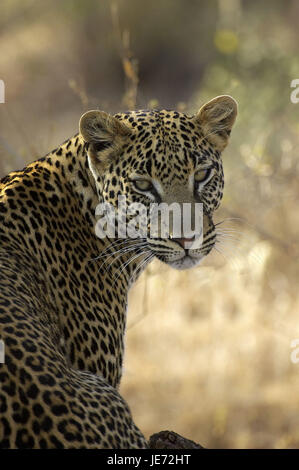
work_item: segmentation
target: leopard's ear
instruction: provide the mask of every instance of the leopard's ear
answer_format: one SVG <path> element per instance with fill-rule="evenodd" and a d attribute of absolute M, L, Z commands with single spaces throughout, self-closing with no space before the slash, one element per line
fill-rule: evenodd
<path fill-rule="evenodd" d="M 200 127 L 204 137 L 220 151 L 222 151 L 227 145 L 229 136 L 237 115 L 237 103 L 230 95 L 221 95 L 211 100 L 201 107 L 198 113 L 194 116 L 194 120 Z"/>
<path fill-rule="evenodd" d="M 131 131 L 126 125 L 113 116 L 103 111 L 95 110 L 91 110 L 82 115 L 79 124 L 80 133 L 87 144 L 88 142 L 88 154 L 94 164 L 103 164 L 114 154 L 120 151 Z"/>

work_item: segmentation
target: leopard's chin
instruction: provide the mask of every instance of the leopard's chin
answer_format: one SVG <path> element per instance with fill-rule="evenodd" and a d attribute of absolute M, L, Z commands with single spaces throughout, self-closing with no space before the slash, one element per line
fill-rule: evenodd
<path fill-rule="evenodd" d="M 200 265 L 201 261 L 203 260 L 204 256 L 197 258 L 188 255 L 184 255 L 179 258 L 173 259 L 164 259 L 160 257 L 157 258 L 161 261 L 165 263 L 172 268 L 178 270 L 185 270 L 190 269 L 196 266 Z"/>

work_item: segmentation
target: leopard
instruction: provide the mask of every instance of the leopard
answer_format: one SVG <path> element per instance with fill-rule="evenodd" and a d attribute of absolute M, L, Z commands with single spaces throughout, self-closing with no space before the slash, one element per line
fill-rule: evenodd
<path fill-rule="evenodd" d="M 222 152 L 227 145 L 237 114 L 237 103 L 230 95 L 220 95 L 202 105 L 196 114 L 188 115 L 180 111 L 163 109 L 132 110 L 113 114 L 97 109 L 85 112 L 79 120 L 79 132 L 42 158 L 38 158 L 23 169 L 11 172 L 0 181 L 0 340 L 5 352 L 0 368 L 0 448 L 5 449 L 81 449 L 147 449 L 148 441 L 134 422 L 129 406 L 119 391 L 123 366 L 129 290 L 153 259 L 179 270 L 197 267 L 215 246 L 217 237 L 213 216 L 222 199 L 224 184 Z M 97 230 L 102 219 L 97 212 L 98 207 L 107 204 L 117 211 L 119 196 L 126 196 L 127 203 L 141 205 L 148 211 L 153 203 L 201 205 L 202 241 L 192 249 L 195 235 L 158 232 L 154 238 L 149 232 L 149 221 L 143 237 L 125 237 Z M 132 212 L 121 218 L 124 223 L 132 222 Z"/>

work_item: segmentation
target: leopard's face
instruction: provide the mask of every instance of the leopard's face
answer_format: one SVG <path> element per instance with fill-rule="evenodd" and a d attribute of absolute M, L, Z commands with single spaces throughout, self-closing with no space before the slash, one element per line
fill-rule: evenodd
<path fill-rule="evenodd" d="M 116 234 L 120 223 L 127 228 L 127 234 L 131 238 L 139 240 L 144 252 L 177 269 L 186 269 L 197 265 L 212 249 L 215 244 L 216 236 L 212 215 L 219 205 L 222 197 L 224 181 L 221 157 L 221 152 L 225 146 L 236 116 L 236 102 L 230 97 L 224 96 L 216 98 L 202 107 L 198 114 L 192 117 L 173 111 L 141 111 L 119 114 L 113 117 L 99 111 L 88 112 L 81 119 L 81 134 L 88 144 L 89 164 L 97 185 L 100 203 L 109 203 L 109 207 L 115 209 L 117 215 Z M 125 212 L 120 212 L 120 208 L 126 207 Z M 125 206 L 120 204 L 120 195 Z"/>

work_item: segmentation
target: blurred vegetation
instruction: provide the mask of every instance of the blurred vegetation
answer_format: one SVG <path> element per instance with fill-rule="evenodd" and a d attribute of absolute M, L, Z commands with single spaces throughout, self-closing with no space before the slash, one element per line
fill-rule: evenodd
<path fill-rule="evenodd" d="M 0 5 L 1 77 L 6 83 L 6 103 L 0 106 L 0 176 L 46 153 L 75 132 L 82 112 L 95 107 L 114 112 L 129 108 L 166 107 L 193 113 L 206 101 L 219 94 L 230 94 L 239 102 L 239 117 L 224 157 L 226 183 L 224 200 L 217 218 L 229 232 L 223 245 L 205 260 L 200 268 L 186 272 L 176 272 L 154 262 L 132 290 L 127 333 L 127 351 L 122 390 L 131 407 L 137 423 L 147 436 L 162 429 L 172 429 L 208 447 L 299 447 L 299 365 L 290 362 L 291 340 L 299 338 L 298 313 L 298 269 L 299 189 L 298 180 L 299 106 L 290 102 L 291 80 L 299 78 L 298 39 L 299 2 L 295 0 L 248 1 L 234 0 L 165 0 L 161 2 L 92 0 L 36 1 L 2 0 Z"/>

